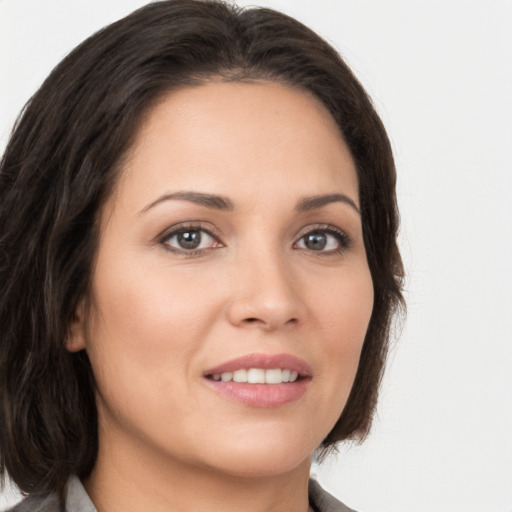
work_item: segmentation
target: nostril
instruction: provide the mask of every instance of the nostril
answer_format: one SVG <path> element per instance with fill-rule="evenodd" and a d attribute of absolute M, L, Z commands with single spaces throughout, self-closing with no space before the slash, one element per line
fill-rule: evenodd
<path fill-rule="evenodd" d="M 243 324 L 247 325 L 245 326 L 252 325 L 260 325 L 265 326 L 268 328 L 275 328 L 274 323 L 270 321 L 266 321 L 260 318 L 256 317 L 248 317 L 243 320 Z M 288 326 L 297 324 L 299 319 L 295 318 L 291 318 L 284 322 L 284 325 L 288 325 Z"/>

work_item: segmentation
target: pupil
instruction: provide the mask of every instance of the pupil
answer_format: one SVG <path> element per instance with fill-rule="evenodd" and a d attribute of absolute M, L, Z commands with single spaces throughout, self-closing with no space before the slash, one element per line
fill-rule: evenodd
<path fill-rule="evenodd" d="M 325 248 L 327 241 L 325 234 L 319 233 L 308 234 L 306 240 L 306 245 L 309 249 L 316 250 L 321 250 Z"/>
<path fill-rule="evenodd" d="M 201 241 L 201 235 L 199 231 L 186 231 L 178 234 L 178 242 L 181 247 L 185 249 L 194 249 L 198 247 Z"/>

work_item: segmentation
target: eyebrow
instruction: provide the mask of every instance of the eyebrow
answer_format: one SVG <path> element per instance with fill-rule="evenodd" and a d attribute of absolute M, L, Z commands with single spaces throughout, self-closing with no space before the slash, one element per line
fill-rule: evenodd
<path fill-rule="evenodd" d="M 344 194 L 336 193 L 337 194 L 320 195 L 316 196 L 306 197 L 302 199 L 297 203 L 296 210 L 300 212 L 310 211 L 311 210 L 320 208 L 326 205 L 331 203 L 338 202 L 344 203 L 348 205 L 354 209 L 359 215 L 361 214 L 360 210 L 352 199 Z"/>
<path fill-rule="evenodd" d="M 172 193 L 163 195 L 142 209 L 139 213 L 139 215 L 144 213 L 150 209 L 163 202 L 171 200 L 182 200 L 191 202 L 210 209 L 225 211 L 230 211 L 234 210 L 234 204 L 229 198 L 217 195 L 186 191 Z M 333 194 L 321 195 L 306 197 L 298 201 L 295 209 L 299 212 L 304 212 L 320 208 L 329 204 L 336 202 L 346 203 L 360 215 L 360 210 L 352 199 L 343 194 L 337 193 Z"/>
<path fill-rule="evenodd" d="M 165 201 L 174 200 L 184 200 L 212 209 L 226 211 L 230 211 L 234 209 L 234 204 L 230 199 L 221 196 L 201 193 L 197 192 L 191 192 L 183 191 L 164 195 L 163 195 L 142 209 L 139 214 L 145 213 L 146 211 Z"/>

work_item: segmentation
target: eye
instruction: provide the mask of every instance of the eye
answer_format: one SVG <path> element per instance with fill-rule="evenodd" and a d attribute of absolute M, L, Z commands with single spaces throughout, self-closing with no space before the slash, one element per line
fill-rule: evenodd
<path fill-rule="evenodd" d="M 204 250 L 222 246 L 218 239 L 205 229 L 199 226 L 184 226 L 167 233 L 162 238 L 161 243 L 165 245 L 166 248 L 174 252 L 179 252 L 188 255 L 192 255 Z"/>
<path fill-rule="evenodd" d="M 344 232 L 336 228 L 330 226 L 323 228 L 316 228 L 309 231 L 300 238 L 296 245 L 297 248 L 304 249 L 315 252 L 334 253 L 339 253 L 346 249 L 350 246 L 350 239 Z"/>

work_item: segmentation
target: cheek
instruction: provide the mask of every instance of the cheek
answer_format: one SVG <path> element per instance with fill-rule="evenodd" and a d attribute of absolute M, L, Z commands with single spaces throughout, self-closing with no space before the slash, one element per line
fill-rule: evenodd
<path fill-rule="evenodd" d="M 119 263 L 113 268 L 104 267 L 109 271 L 97 273 L 93 299 L 93 312 L 89 322 L 87 350 L 95 373 L 99 390 L 102 395 L 125 401 L 129 399 L 134 403 L 157 402 L 159 397 L 168 395 L 171 388 L 182 386 L 187 380 L 181 377 L 188 375 L 193 371 L 190 366 L 216 314 L 215 300 L 191 283 L 190 279 L 176 275 L 168 276 L 163 272 L 145 271 L 142 267 Z M 168 392 L 163 394 L 153 391 L 166 387 Z"/>
<path fill-rule="evenodd" d="M 313 297 L 311 309 L 316 311 L 317 319 L 316 325 L 318 329 L 328 341 L 328 345 L 333 352 L 354 351 L 360 351 L 362 346 L 372 313 L 374 296 L 373 287 L 370 271 L 366 265 L 351 267 L 338 276 L 333 276 L 330 280 L 326 290 L 319 290 Z"/>
<path fill-rule="evenodd" d="M 209 299 L 204 293 L 204 287 L 183 273 L 165 271 L 165 268 L 158 272 L 153 268 L 141 268 L 139 261 L 131 265 L 129 261 L 123 265 L 118 265 L 113 271 L 98 273 L 96 277 L 95 298 L 96 310 L 100 312 L 101 329 L 109 334 L 112 343 L 120 343 L 124 348 L 145 352 L 145 345 L 151 345 L 157 358 L 159 350 L 166 350 L 180 339 L 183 346 L 189 346 L 190 338 L 194 337 L 196 331 L 203 326 L 197 320 L 203 318 L 206 309 L 204 304 Z"/>
<path fill-rule="evenodd" d="M 324 424 L 329 426 L 328 431 L 338 419 L 345 405 L 352 387 L 358 367 L 361 351 L 373 309 L 373 285 L 368 267 L 362 267 L 345 274 L 343 278 L 332 280 L 329 290 L 314 297 L 316 316 L 315 326 L 318 341 L 322 346 L 320 366 L 325 370 L 318 375 L 323 379 L 322 386 L 325 391 L 323 398 L 325 405 L 324 410 L 328 417 Z"/>

